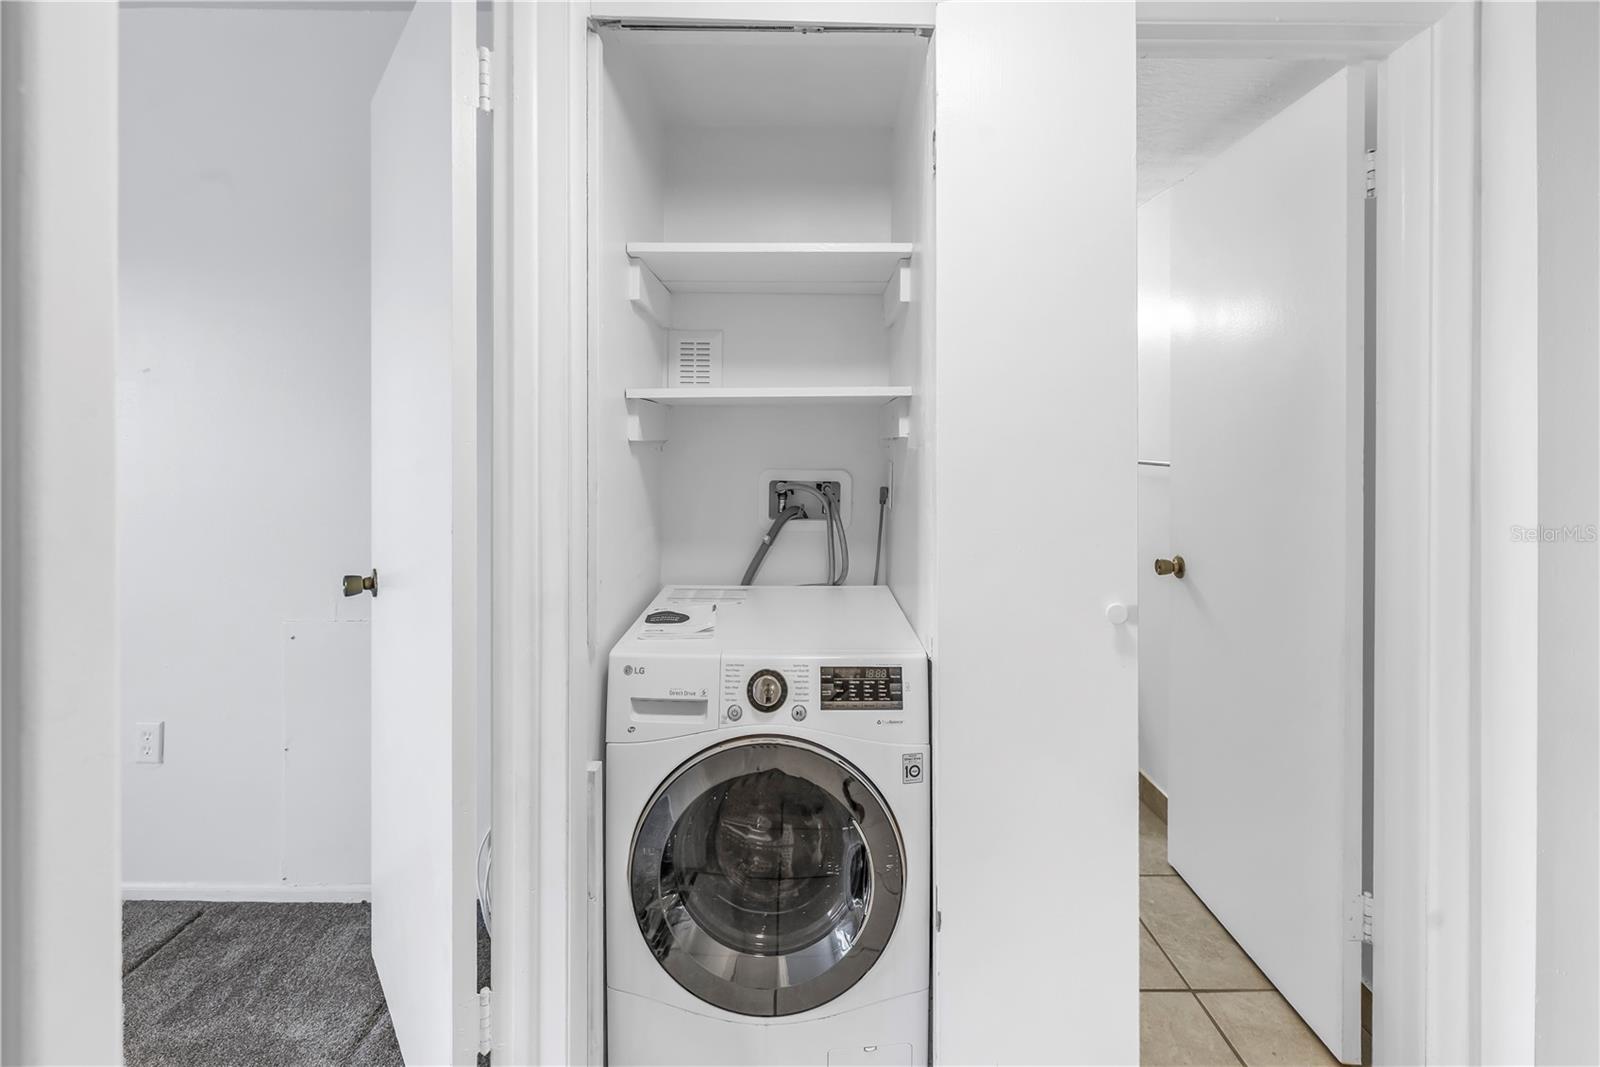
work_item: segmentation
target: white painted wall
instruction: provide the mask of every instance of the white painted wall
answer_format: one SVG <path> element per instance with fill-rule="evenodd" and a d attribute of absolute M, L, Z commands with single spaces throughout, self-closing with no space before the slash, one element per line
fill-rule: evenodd
<path fill-rule="evenodd" d="M 670 127 L 663 139 L 665 198 L 662 240 L 712 241 L 889 241 L 892 142 L 886 129 L 773 126 Z"/>
<path fill-rule="evenodd" d="M 1170 543 L 1170 468 L 1158 465 L 1171 462 L 1170 352 L 1173 311 L 1171 301 L 1171 250 L 1173 191 L 1169 189 L 1138 207 L 1138 461 L 1138 610 L 1135 617 L 1138 648 L 1139 728 L 1139 769 L 1160 789 L 1168 788 L 1169 631 L 1168 600 L 1172 582 L 1155 574 L 1151 561 L 1180 550 Z"/>
<path fill-rule="evenodd" d="M 936 614 L 935 465 L 937 426 L 935 279 L 937 275 L 934 121 L 936 117 L 937 49 L 932 47 L 905 87 L 894 153 L 894 192 L 890 239 L 912 243 L 910 304 L 889 330 L 890 381 L 910 384 L 914 391 L 909 437 L 889 444 L 891 499 L 886 520 L 884 578 L 930 653 L 937 654 Z"/>
<path fill-rule="evenodd" d="M 1593 770 L 1600 741 L 1595 648 L 1600 635 L 1595 596 L 1600 567 L 1589 531 L 1600 518 L 1595 411 L 1600 398 L 1594 354 L 1600 347 L 1596 294 L 1600 289 L 1600 41 L 1600 13 L 1594 4 L 1488 4 L 1482 14 L 1481 358 L 1480 615 L 1478 622 L 1480 701 L 1477 897 L 1480 974 L 1473 1014 L 1482 1063 L 1590 1063 L 1600 1056 L 1600 936 L 1595 900 L 1600 897 L 1600 802 Z"/>
<path fill-rule="evenodd" d="M 0 979 L 4 1063 L 116 1063 L 122 1058 L 118 869 L 115 651 L 116 589 L 112 364 L 116 346 L 116 91 L 118 10 L 114 5 L 0 4 L 5 78 L 0 93 L 4 122 L 0 159 L 4 342 L 0 349 L 3 438 L 0 510 L 0 560 L 5 590 L 0 606 L 5 811 Z"/>
<path fill-rule="evenodd" d="M 627 242 L 663 239 L 663 133 L 658 111 L 631 55 L 632 40 L 625 34 L 598 35 L 590 41 L 587 177 L 591 207 L 588 241 L 589 351 L 606 355 L 588 360 L 585 478 L 587 485 L 586 558 L 586 670 L 580 686 L 590 698 L 575 741 L 578 766 L 601 756 L 603 740 L 602 708 L 604 669 L 609 648 L 660 586 L 662 562 L 661 474 L 665 460 L 662 447 L 629 444 L 622 429 L 627 415 L 624 390 L 639 383 L 663 380 L 666 336 L 649 317 L 630 305 L 626 296 Z"/>
<path fill-rule="evenodd" d="M 1538 822 L 1536 1057 L 1541 1064 L 1600 1062 L 1600 799 L 1600 777 L 1594 772 L 1600 747 L 1600 632 L 1600 548 L 1591 532 L 1600 521 L 1600 486 L 1594 461 L 1600 454 L 1600 302 L 1600 86 L 1600 3 L 1540 4 L 1537 11 L 1538 389 L 1538 523 L 1547 530 L 1589 524 L 1579 536 L 1542 537 L 1538 544 Z"/>
<path fill-rule="evenodd" d="M 846 533 L 851 555 L 847 584 L 871 584 L 880 486 L 887 484 L 888 468 L 880 424 L 872 408 L 815 408 L 707 407 L 674 411 L 671 417 L 670 461 L 664 464 L 660 492 L 664 531 L 661 582 L 737 584 L 767 527 L 763 473 L 779 469 L 843 470 L 851 474 Z M 825 523 L 806 521 L 786 525 L 763 564 L 756 584 L 804 584 L 822 581 L 827 568 Z"/>
<path fill-rule="evenodd" d="M 1135 793 L 1129 774 L 1137 752 L 1136 662 L 1131 634 L 1107 624 L 1105 603 L 1134 597 L 1136 407 L 1135 24 L 1132 4 L 944 3 L 937 9 L 938 239 L 938 423 L 934 784 L 936 856 L 936 890 L 942 923 L 935 940 L 935 1055 L 946 1063 L 1132 1063 L 1138 1056 Z M 1061 122 L 1039 101 L 1064 102 Z"/>
<path fill-rule="evenodd" d="M 876 533 L 878 488 L 888 482 L 888 457 L 881 435 L 881 418 L 873 408 L 823 407 L 678 408 L 670 413 L 670 439 L 660 460 L 661 582 L 738 582 L 768 524 L 763 472 L 778 469 L 840 469 L 850 473 L 852 493 L 846 509 L 846 534 L 851 552 L 850 584 L 870 584 Z M 890 384 L 881 296 L 676 294 L 672 314 L 678 327 L 723 331 L 724 385 Z M 792 584 L 821 581 L 827 565 L 823 523 L 802 521 L 785 527 L 766 559 L 757 580 L 760 584 Z"/>
<path fill-rule="evenodd" d="M 367 598 L 343 600 L 337 579 L 369 568 L 368 104 L 405 15 L 397 10 L 131 9 L 122 20 L 122 315 L 118 369 L 121 636 L 124 739 L 124 878 L 135 895 L 272 897 L 361 895 L 368 880 Z M 134 722 L 166 721 L 166 763 L 158 766 L 131 764 Z"/>
<path fill-rule="evenodd" d="M 1538 216 L 1536 6 L 1490 2 L 1482 8 L 1481 335 L 1481 625 L 1480 681 L 1482 814 L 1479 907 L 1482 916 L 1480 1018 L 1481 1058 L 1486 1065 L 1534 1063 L 1538 854 L 1538 715 L 1528 713 L 1539 701 L 1539 548 L 1510 538 L 1513 526 L 1527 526 L 1539 512 L 1539 317 Z"/>

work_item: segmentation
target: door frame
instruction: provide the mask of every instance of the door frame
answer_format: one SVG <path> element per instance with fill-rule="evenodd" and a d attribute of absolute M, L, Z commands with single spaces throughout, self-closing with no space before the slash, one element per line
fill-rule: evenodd
<path fill-rule="evenodd" d="M 1374 1062 L 1381 1063 L 1469 1062 L 1476 1044 L 1475 853 L 1476 666 L 1478 619 L 1475 489 L 1479 475 L 1477 421 L 1477 10 L 1473 3 L 1189 3 L 1164 1 L 1139 3 L 1140 57 L 1330 59 L 1378 66 L 1377 396 L 1374 568 L 1374 807 L 1384 815 L 1374 821 Z"/>
<path fill-rule="evenodd" d="M 585 652 L 583 590 L 582 531 L 573 527 L 586 513 L 587 490 L 573 434 L 587 411 L 586 159 L 582 150 L 585 126 L 587 3 L 530 4 L 493 0 L 494 232 L 493 266 L 492 595 L 491 621 L 492 695 L 491 820 L 496 845 L 492 879 L 496 947 L 490 958 L 495 999 L 492 1058 L 509 1063 L 603 1062 L 603 1014 L 597 1015 L 589 962 L 574 946 L 569 918 L 588 889 L 587 827 L 591 826 L 590 799 L 598 790 L 571 760 L 570 711 Z M 583 1001 L 568 989 L 574 976 L 589 990 Z"/>
<path fill-rule="evenodd" d="M 121 731 L 117 689 L 115 397 L 117 301 L 117 88 L 119 12 L 115 4 L 6 5 L 0 16 L 6 27 L 6 77 L 0 88 L 5 118 L 0 229 L 4 229 L 3 343 L 0 347 L 4 433 L 0 488 L 0 566 L 6 589 L 0 604 L 5 823 L 0 829 L 0 980 L 4 1062 L 112 1063 L 121 1060 Z"/>
<path fill-rule="evenodd" d="M 1480 1021 L 1474 992 L 1479 986 L 1476 841 L 1481 817 L 1477 803 L 1479 595 L 1477 497 L 1481 463 L 1478 454 L 1478 16 L 1474 6 L 1461 5 L 1393 54 L 1381 72 L 1379 214 L 1379 287 L 1377 469 L 1376 635 L 1375 692 L 1375 831 L 1374 1061 L 1440 1063 L 1476 1062 Z"/>

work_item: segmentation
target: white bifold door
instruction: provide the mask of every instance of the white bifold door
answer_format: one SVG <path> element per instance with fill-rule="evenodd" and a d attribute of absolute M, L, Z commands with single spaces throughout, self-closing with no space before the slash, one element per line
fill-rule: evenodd
<path fill-rule="evenodd" d="M 1345 68 L 1179 185 L 1173 192 L 1171 552 L 1183 556 L 1186 574 L 1170 580 L 1171 634 L 1169 855 L 1171 863 L 1336 1056 L 1359 1063 L 1363 656 L 1364 197 L 1364 84 L 1360 72 Z"/>
<path fill-rule="evenodd" d="M 418 3 L 409 17 L 371 106 L 372 436 L 372 551 L 377 595 L 372 605 L 372 951 L 403 1056 L 412 1065 L 475 1063 L 478 1042 L 475 979 L 475 853 L 477 398 L 475 227 L 477 66 L 474 7 L 469 3 Z"/>

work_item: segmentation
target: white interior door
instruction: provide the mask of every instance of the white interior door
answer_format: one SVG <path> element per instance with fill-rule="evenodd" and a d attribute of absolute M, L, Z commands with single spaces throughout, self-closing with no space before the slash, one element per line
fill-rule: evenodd
<path fill-rule="evenodd" d="M 413 1065 L 474 1063 L 478 1042 L 475 982 L 475 852 L 477 401 L 475 229 L 477 64 L 472 3 L 417 3 L 372 102 L 372 548 L 378 595 L 372 606 L 372 950 L 403 1056 Z"/>
<path fill-rule="evenodd" d="M 1173 208 L 1171 551 L 1185 557 L 1186 577 L 1171 583 L 1169 860 L 1331 1050 L 1347 1063 L 1359 1062 L 1360 943 L 1349 936 L 1346 913 L 1361 889 L 1362 738 L 1364 87 L 1360 74 L 1347 67 L 1177 187 Z"/>

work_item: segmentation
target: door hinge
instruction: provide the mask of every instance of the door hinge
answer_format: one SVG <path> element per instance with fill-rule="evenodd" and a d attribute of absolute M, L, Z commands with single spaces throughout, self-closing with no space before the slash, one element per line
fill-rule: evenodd
<path fill-rule="evenodd" d="M 481 988 L 478 995 L 479 1009 L 479 1030 L 478 1051 L 480 1055 L 491 1053 L 493 1045 L 492 990 L 488 986 Z"/>
<path fill-rule="evenodd" d="M 477 106 L 479 110 L 486 112 L 493 112 L 492 79 L 492 50 L 485 46 L 480 46 L 478 50 L 478 97 Z"/>
<path fill-rule="evenodd" d="M 1366 199 L 1372 199 L 1376 197 L 1377 187 L 1377 172 L 1376 159 L 1377 153 L 1375 149 L 1369 149 L 1366 153 Z"/>
<path fill-rule="evenodd" d="M 1347 912 L 1347 940 L 1367 944 L 1373 944 L 1374 924 L 1374 899 L 1371 892 L 1363 892 L 1351 900 Z"/>

